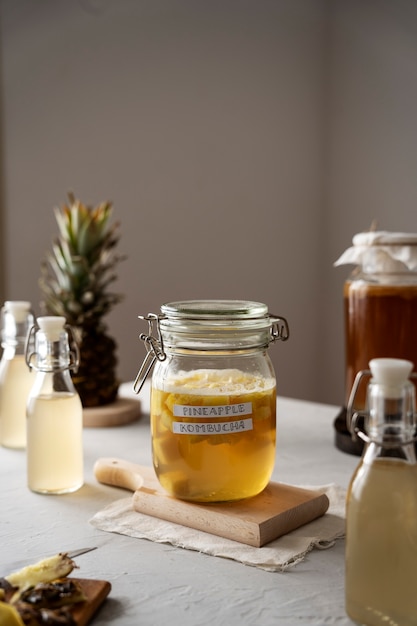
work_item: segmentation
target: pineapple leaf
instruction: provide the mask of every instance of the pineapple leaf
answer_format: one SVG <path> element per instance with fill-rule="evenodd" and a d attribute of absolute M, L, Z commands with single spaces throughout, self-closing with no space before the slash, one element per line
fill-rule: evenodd
<path fill-rule="evenodd" d="M 43 308 L 47 314 L 65 315 L 69 324 L 80 326 L 89 323 L 99 324 L 101 318 L 123 299 L 121 295 L 108 292 L 109 285 L 117 279 L 115 268 L 126 257 L 116 254 L 115 249 L 119 240 L 119 223 L 110 224 L 113 208 L 111 202 L 103 202 L 95 207 L 85 205 L 69 192 L 68 204 L 54 210 L 60 236 L 53 242 L 51 251 L 48 251 L 41 265 L 41 277 L 39 284 L 44 297 Z"/>

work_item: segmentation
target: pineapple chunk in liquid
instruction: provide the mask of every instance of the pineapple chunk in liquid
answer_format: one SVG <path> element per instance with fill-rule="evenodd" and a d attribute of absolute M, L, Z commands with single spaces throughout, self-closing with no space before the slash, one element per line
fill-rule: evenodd
<path fill-rule="evenodd" d="M 201 502 L 230 501 L 255 496 L 267 485 L 274 467 L 276 432 L 276 395 L 275 382 L 236 370 L 198 370 L 190 372 L 184 372 L 164 381 L 163 389 L 152 387 L 151 410 L 152 444 L 154 465 L 160 483 L 171 495 L 183 499 Z M 174 405 L 203 407 L 240 405 L 250 403 L 252 408 L 251 413 L 240 417 L 235 415 L 224 417 L 178 417 L 173 415 Z M 212 424 L 229 424 L 247 418 L 252 419 L 252 429 L 228 431 L 215 434 L 189 434 L 173 432 L 173 423 Z"/>

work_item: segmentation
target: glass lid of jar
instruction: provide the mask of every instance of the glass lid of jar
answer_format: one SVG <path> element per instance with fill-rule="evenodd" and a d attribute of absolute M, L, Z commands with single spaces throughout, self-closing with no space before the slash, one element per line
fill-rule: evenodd
<path fill-rule="evenodd" d="M 265 304 L 251 301 L 233 300 L 191 300 L 166 303 L 161 306 L 161 313 L 171 318 L 214 319 L 224 318 L 241 319 L 251 319 L 268 318 L 268 308 Z"/>
<path fill-rule="evenodd" d="M 150 313 L 146 316 L 138 317 L 148 322 L 148 333 L 141 333 L 140 337 L 145 343 L 147 354 L 134 382 L 134 390 L 138 394 L 155 361 L 165 361 L 166 355 L 165 348 L 195 351 L 236 351 L 265 348 L 277 340 L 286 341 L 289 337 L 289 330 L 286 318 L 269 315 L 266 304 L 251 301 L 229 300 L 188 300 L 172 302 L 161 305 L 161 314 Z"/>

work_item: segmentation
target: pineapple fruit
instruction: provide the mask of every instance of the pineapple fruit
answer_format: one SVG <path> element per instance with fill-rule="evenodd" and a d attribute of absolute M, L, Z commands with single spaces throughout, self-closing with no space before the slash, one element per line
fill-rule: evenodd
<path fill-rule="evenodd" d="M 77 566 L 70 556 L 66 553 L 60 553 L 27 566 L 0 579 L 0 626 L 17 626 L 49 624 L 62 624 L 75 625 L 76 622 L 71 612 L 74 607 L 88 600 L 79 580 L 67 577 Z"/>
<path fill-rule="evenodd" d="M 41 266 L 40 287 L 43 295 L 42 308 L 44 314 L 64 316 L 74 332 L 80 351 L 80 364 L 77 372 L 73 374 L 73 381 L 84 407 L 96 407 L 111 403 L 116 399 L 119 385 L 116 374 L 117 360 L 116 354 L 117 346 L 113 338 L 109 336 L 102 318 L 122 299 L 121 295 L 109 291 L 109 285 L 116 279 L 115 266 L 125 258 L 117 254 L 115 249 L 119 239 L 119 223 L 109 224 L 113 208 L 111 202 L 104 202 L 95 207 L 85 205 L 69 193 L 67 204 L 55 209 L 55 215 L 59 230 L 59 235 Z"/>

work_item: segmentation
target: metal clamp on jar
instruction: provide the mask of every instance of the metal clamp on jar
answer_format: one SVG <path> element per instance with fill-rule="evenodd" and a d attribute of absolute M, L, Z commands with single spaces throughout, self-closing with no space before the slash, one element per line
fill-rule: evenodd
<path fill-rule="evenodd" d="M 161 306 L 161 315 L 151 314 L 140 318 L 148 321 L 148 333 L 139 335 L 146 345 L 147 353 L 134 384 L 135 392 L 139 392 L 146 377 L 154 366 L 151 388 L 151 427 L 153 460 L 155 471 L 162 486 L 174 497 L 197 502 L 229 501 L 251 497 L 261 492 L 269 481 L 274 467 L 276 431 L 276 382 L 274 370 L 268 354 L 269 345 L 278 340 L 287 340 L 289 336 L 288 324 L 284 318 L 269 315 L 267 305 L 260 303 L 243 301 L 199 300 L 168 303 Z"/>

